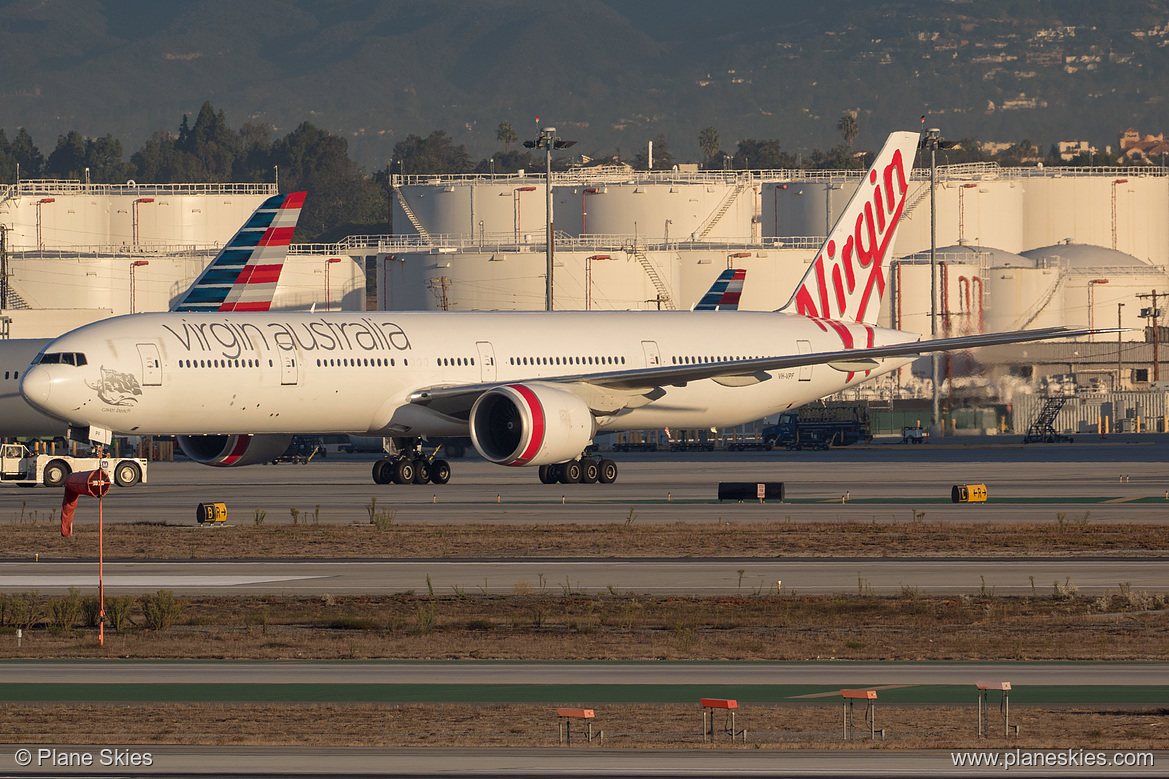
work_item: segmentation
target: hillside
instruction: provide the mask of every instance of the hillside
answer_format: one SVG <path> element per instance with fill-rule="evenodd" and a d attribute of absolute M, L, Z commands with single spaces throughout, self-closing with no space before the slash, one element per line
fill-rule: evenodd
<path fill-rule="evenodd" d="M 238 127 L 247 121 L 271 123 L 281 135 L 306 120 L 349 139 L 351 155 L 368 169 L 384 166 L 396 141 L 441 127 L 479 159 L 499 149 L 494 129 L 509 120 L 523 139 L 535 130 L 535 116 L 554 124 L 586 154 L 633 153 L 661 133 L 680 161 L 699 159 L 698 130 L 709 125 L 718 128 L 725 149 L 743 138 L 779 138 L 785 149 L 804 152 L 839 142 L 834 123 L 845 110 L 856 110 L 860 129 L 857 148 L 871 148 L 892 128 L 915 128 L 922 113 L 949 136 L 1011 142 L 1027 136 L 1044 149 L 1057 139 L 1085 138 L 1103 147 L 1127 126 L 1160 133 L 1169 122 L 1169 1 L 1007 0 L 802 3 L 789 0 L 744 0 L 722 7 L 690 0 L 583 0 L 570 4 L 522 0 L 272 0 L 254 3 L 201 0 L 169 4 L 149 0 L 57 0 L 42 3 L 10 2 L 0 7 L 0 124 L 11 133 L 24 125 L 45 152 L 69 129 L 91 136 L 111 133 L 133 151 L 158 129 L 170 129 L 209 99 Z"/>

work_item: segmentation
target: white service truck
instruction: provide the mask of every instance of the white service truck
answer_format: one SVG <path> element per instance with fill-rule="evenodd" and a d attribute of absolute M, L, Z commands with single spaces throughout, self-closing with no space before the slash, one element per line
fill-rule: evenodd
<path fill-rule="evenodd" d="M 0 448 L 0 479 L 26 486 L 41 484 L 48 487 L 61 487 L 71 473 L 103 469 L 114 483 L 121 487 L 130 487 L 147 480 L 147 460 L 138 458 L 92 457 L 76 457 L 64 455 L 34 453 L 22 444 L 2 444 Z"/>

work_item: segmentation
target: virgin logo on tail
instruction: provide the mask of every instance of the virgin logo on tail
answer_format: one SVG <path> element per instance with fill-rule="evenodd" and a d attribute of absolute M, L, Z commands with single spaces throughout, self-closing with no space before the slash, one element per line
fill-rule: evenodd
<path fill-rule="evenodd" d="M 891 135 L 816 257 L 790 302 L 782 310 L 816 318 L 848 320 L 868 324 L 876 322 L 886 285 L 886 258 L 907 201 L 909 176 L 918 139 L 918 134 L 902 132 Z"/>

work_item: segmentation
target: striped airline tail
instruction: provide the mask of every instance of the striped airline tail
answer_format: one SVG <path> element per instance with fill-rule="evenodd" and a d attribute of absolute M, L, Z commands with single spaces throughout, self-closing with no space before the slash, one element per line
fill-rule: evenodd
<path fill-rule="evenodd" d="M 172 311 L 269 311 L 278 281 L 306 194 L 302 191 L 270 198 L 262 204 L 205 269 L 180 300 L 172 307 Z"/>
<path fill-rule="evenodd" d="M 851 321 L 871 325 L 876 323 L 887 282 L 888 255 L 905 208 L 919 134 L 915 132 L 897 132 L 891 134 L 804 276 L 791 299 L 780 311 L 799 314 L 820 319 Z"/>
<path fill-rule="evenodd" d="M 693 310 L 737 310 L 743 288 L 746 270 L 729 268 L 722 272 L 708 291 L 698 303 L 694 306 Z"/>

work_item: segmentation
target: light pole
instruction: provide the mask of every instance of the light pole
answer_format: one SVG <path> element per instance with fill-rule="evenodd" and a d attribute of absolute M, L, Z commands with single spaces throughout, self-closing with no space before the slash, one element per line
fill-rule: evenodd
<path fill-rule="evenodd" d="M 136 268 L 149 265 L 149 261 L 143 260 L 137 260 L 130 263 L 130 314 L 136 313 Z"/>
<path fill-rule="evenodd" d="M 324 269 L 325 275 L 325 294 L 326 310 L 331 312 L 330 281 L 330 265 L 342 262 L 340 258 L 334 257 L 326 260 Z"/>
<path fill-rule="evenodd" d="M 524 142 L 524 147 L 544 149 L 546 157 L 546 209 L 547 223 L 546 246 L 546 310 L 551 311 L 554 307 L 554 284 L 553 277 L 554 255 L 554 223 L 551 172 L 551 151 L 567 148 L 575 144 L 575 141 L 567 141 L 559 139 L 555 127 L 546 127 L 541 129 L 539 139 Z"/>
<path fill-rule="evenodd" d="M 940 148 L 951 148 L 955 143 L 942 139 L 940 129 L 930 128 L 926 132 L 918 147 L 930 149 L 930 209 L 931 215 L 930 242 L 931 303 L 930 308 L 931 330 L 931 339 L 937 339 L 937 304 L 938 298 L 936 248 L 936 151 Z M 939 378 L 939 361 L 937 352 L 933 352 L 931 356 L 932 372 L 932 425 L 936 428 L 940 423 Z"/>
<path fill-rule="evenodd" d="M 1118 340 L 1117 359 L 1117 376 L 1114 391 L 1121 391 L 1122 367 L 1122 362 L 1121 321 L 1121 313 L 1125 303 L 1122 302 L 1117 304 L 1118 318 L 1118 331 L 1117 336 Z"/>
<path fill-rule="evenodd" d="M 1099 278 L 1088 281 L 1089 322 L 1088 323 L 1089 330 L 1094 330 L 1094 290 L 1095 286 L 1109 283 L 1109 279 Z M 1089 341 L 1094 342 L 1094 333 L 1089 333 Z"/>

